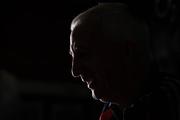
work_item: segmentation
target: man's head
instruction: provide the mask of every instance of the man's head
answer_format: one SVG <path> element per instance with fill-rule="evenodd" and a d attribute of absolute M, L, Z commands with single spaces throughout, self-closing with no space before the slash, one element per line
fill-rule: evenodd
<path fill-rule="evenodd" d="M 82 80 L 87 83 L 89 89 L 91 89 L 93 97 L 105 102 L 109 101 L 117 103 L 124 105 L 129 103 L 135 98 L 140 95 L 145 81 L 146 71 L 148 60 L 147 50 L 146 44 L 148 37 L 148 30 L 146 24 L 135 16 L 133 16 L 126 5 L 122 4 L 113 3 L 111 4 L 100 4 L 96 6 L 91 8 L 77 16 L 72 22 L 71 26 L 70 45 L 70 50 L 72 57 L 72 72 L 73 76 L 77 77 L 81 77 Z"/>

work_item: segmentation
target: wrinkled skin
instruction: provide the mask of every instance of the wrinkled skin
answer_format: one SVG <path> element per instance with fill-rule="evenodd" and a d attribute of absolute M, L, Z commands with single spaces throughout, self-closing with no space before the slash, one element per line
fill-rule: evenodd
<path fill-rule="evenodd" d="M 107 102 L 110 101 L 124 106 L 131 103 L 134 99 L 140 95 L 143 88 L 144 78 L 145 72 L 144 65 L 144 61 L 138 61 L 133 60 L 135 56 L 131 56 L 129 52 L 129 43 L 134 45 L 137 43 L 132 43 L 122 40 L 121 44 L 114 43 L 108 38 L 102 33 L 100 29 L 88 23 L 77 25 L 71 30 L 70 41 L 70 50 L 72 57 L 72 73 L 74 77 L 81 77 L 82 81 L 86 82 L 88 87 L 92 92 L 92 96 L 97 99 L 103 102 Z"/>

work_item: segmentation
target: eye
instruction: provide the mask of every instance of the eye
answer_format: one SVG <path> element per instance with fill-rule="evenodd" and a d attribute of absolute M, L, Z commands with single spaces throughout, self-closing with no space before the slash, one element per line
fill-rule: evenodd
<path fill-rule="evenodd" d="M 77 55 L 81 58 L 85 58 L 89 56 L 89 53 L 85 51 L 81 51 L 77 52 Z"/>
<path fill-rule="evenodd" d="M 69 50 L 69 55 L 73 56 L 73 54 L 71 50 Z"/>
<path fill-rule="evenodd" d="M 70 48 L 72 48 L 70 52 L 71 54 L 77 57 L 82 59 L 83 57 L 83 59 L 88 58 L 89 58 L 91 54 L 89 53 L 91 53 L 89 49 L 87 49 L 89 48 L 81 45 L 77 45 L 77 43 L 75 46 L 75 44 Z"/>
<path fill-rule="evenodd" d="M 78 50 L 77 48 L 75 52 L 74 50 L 74 55 L 78 57 L 78 58 L 85 59 L 92 57 L 91 56 L 91 52 L 87 50 L 82 48 L 78 48 Z"/>

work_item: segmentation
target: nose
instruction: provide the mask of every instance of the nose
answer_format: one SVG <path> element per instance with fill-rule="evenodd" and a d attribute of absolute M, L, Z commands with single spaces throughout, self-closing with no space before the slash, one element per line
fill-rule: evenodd
<path fill-rule="evenodd" d="M 72 59 L 72 64 L 71 73 L 73 77 L 79 77 L 80 75 L 80 64 L 77 58 L 74 56 Z"/>

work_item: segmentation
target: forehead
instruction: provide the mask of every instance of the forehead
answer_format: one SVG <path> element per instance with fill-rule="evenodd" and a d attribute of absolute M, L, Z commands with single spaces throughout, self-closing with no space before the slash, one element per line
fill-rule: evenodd
<path fill-rule="evenodd" d="M 72 28 L 71 34 L 70 38 L 71 37 L 70 41 L 71 39 L 71 44 L 75 44 L 81 46 L 88 46 L 86 47 L 93 45 L 95 46 L 96 45 L 100 44 L 102 42 L 99 36 L 100 36 L 101 32 L 98 26 L 95 26 L 91 24 L 80 24 L 76 26 L 75 26 L 73 30 Z"/>

